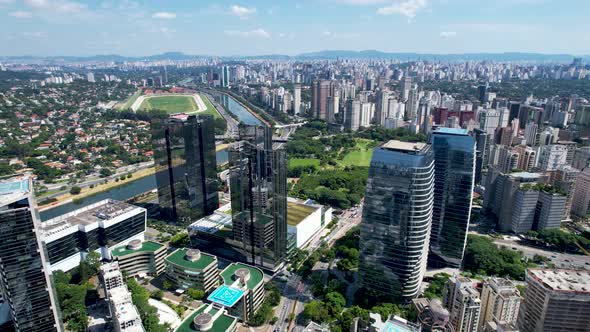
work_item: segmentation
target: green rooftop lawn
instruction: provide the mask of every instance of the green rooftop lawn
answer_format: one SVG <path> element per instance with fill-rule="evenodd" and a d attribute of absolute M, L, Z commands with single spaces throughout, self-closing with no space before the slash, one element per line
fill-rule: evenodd
<path fill-rule="evenodd" d="M 240 263 L 233 263 L 226 267 L 221 273 L 222 279 L 223 277 L 225 285 L 231 285 L 234 281 L 234 277 L 235 271 L 241 268 L 246 268 L 250 270 L 250 278 L 247 282 L 247 288 L 251 290 L 255 288 L 263 279 L 263 273 L 257 268 L 247 265 Z"/>
<path fill-rule="evenodd" d="M 185 268 L 200 270 L 204 269 L 216 260 L 215 256 L 214 256 L 201 252 L 201 256 L 199 260 L 193 262 L 186 259 L 186 253 L 187 249 L 178 249 L 167 257 L 166 261 L 173 264 L 181 266 Z"/>
<path fill-rule="evenodd" d="M 236 323 L 237 319 L 231 316 L 225 314 L 221 314 L 215 321 L 212 328 L 207 331 L 216 332 L 226 332 L 231 325 Z M 176 331 L 177 332 L 195 332 L 198 330 L 193 327 L 193 321 L 195 317 L 206 309 L 208 305 L 203 305 L 197 309 L 197 311 L 192 314 L 183 321 Z M 214 308 L 209 311 L 210 315 L 214 315 L 219 310 Z"/>
<path fill-rule="evenodd" d="M 132 253 L 141 252 L 152 252 L 157 250 L 164 246 L 163 245 L 158 243 L 149 241 L 146 241 L 142 243 L 142 247 L 136 250 L 132 250 L 127 248 L 127 246 L 121 246 L 113 249 L 112 251 L 112 255 L 118 257 L 127 255 Z"/>
<path fill-rule="evenodd" d="M 316 208 L 309 206 L 292 202 L 288 202 L 287 211 L 287 217 L 288 225 L 295 226 L 297 225 L 316 210 Z"/>

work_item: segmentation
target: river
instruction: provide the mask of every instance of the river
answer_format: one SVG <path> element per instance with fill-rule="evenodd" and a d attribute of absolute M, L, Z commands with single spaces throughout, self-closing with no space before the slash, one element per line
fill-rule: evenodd
<path fill-rule="evenodd" d="M 82 199 L 75 202 L 67 203 L 39 213 L 42 221 L 48 220 L 102 200 L 109 198 L 122 201 L 156 188 L 156 183 L 155 176 L 151 175 L 112 189 Z M 253 115 L 235 100 L 231 97 L 226 95 L 217 95 L 216 99 L 226 110 L 236 115 L 241 122 L 252 125 L 261 124 L 261 121 Z M 222 164 L 228 162 L 228 154 L 226 150 L 217 151 L 217 163 Z"/>

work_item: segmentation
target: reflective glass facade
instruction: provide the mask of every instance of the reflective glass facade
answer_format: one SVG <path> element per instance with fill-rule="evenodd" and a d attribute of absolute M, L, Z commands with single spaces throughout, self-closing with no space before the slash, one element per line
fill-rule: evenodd
<path fill-rule="evenodd" d="M 404 301 L 416 296 L 426 267 L 432 212 L 434 177 L 434 163 L 430 146 L 422 144 L 410 149 L 402 149 L 388 148 L 384 145 L 375 149 L 370 166 L 361 225 L 359 271 L 361 286 L 370 291 L 375 297 L 384 301 Z"/>
<path fill-rule="evenodd" d="M 454 130 L 446 128 L 440 128 L 432 134 L 432 148 L 434 153 L 435 169 L 434 203 L 430 246 L 429 265 L 436 267 L 450 267 L 459 268 L 463 258 L 471 211 L 475 171 L 475 141 L 473 137 L 468 135 L 466 130 Z"/>
<path fill-rule="evenodd" d="M 36 235 L 37 231 L 34 220 L 35 212 L 30 204 L 30 197 L 28 197 L 0 206 L 0 291 L 3 299 L 9 303 L 16 331 L 27 332 L 43 332 L 60 331 L 60 326 L 56 313 L 56 304 L 52 294 L 46 269 L 43 263 L 45 252 Z"/>
<path fill-rule="evenodd" d="M 282 263 L 286 255 L 287 245 L 287 180 L 287 158 L 285 150 L 272 150 L 272 128 L 253 126 L 241 126 L 240 131 L 240 142 L 233 145 L 229 151 L 231 200 L 232 212 L 232 244 L 243 251 L 249 263 L 273 269 Z"/>
<path fill-rule="evenodd" d="M 218 186 L 216 165 L 214 121 L 211 116 L 189 116 L 186 121 L 175 119 L 154 119 L 151 124 L 158 193 L 161 215 L 165 218 L 187 225 L 213 212 L 219 205 L 217 192 Z"/>

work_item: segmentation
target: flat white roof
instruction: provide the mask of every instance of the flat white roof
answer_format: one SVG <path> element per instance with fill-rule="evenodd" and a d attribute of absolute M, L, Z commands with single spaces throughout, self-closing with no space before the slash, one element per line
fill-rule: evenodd
<path fill-rule="evenodd" d="M 424 143 L 416 142 L 417 143 L 409 142 L 405 142 L 397 140 L 390 140 L 382 145 L 381 147 L 387 149 L 391 150 L 404 151 L 411 151 L 411 152 L 424 150 L 424 147 L 428 144 Z"/>
<path fill-rule="evenodd" d="M 546 288 L 551 290 L 565 292 L 577 292 L 590 294 L 590 272 L 586 270 L 570 270 L 554 269 L 556 270 L 548 269 L 529 269 L 528 273 L 530 277 L 539 282 Z"/>

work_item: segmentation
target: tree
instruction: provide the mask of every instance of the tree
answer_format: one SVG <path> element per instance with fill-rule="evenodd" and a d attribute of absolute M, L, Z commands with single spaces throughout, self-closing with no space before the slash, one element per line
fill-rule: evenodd
<path fill-rule="evenodd" d="M 101 256 L 98 252 L 90 251 L 87 256 L 85 260 L 89 267 L 92 274 L 96 274 L 99 272 L 101 264 Z"/>
<path fill-rule="evenodd" d="M 77 195 L 81 193 L 81 188 L 78 186 L 72 186 L 70 190 L 70 194 L 75 195 Z"/>
<path fill-rule="evenodd" d="M 189 234 L 186 232 L 181 232 L 183 233 L 178 233 L 173 236 L 170 240 L 170 245 L 177 248 L 184 248 L 189 246 L 190 245 L 190 241 Z"/>
<path fill-rule="evenodd" d="M 445 283 L 450 277 L 450 275 L 446 273 L 436 273 L 432 278 L 427 289 L 425 290 L 423 295 L 429 299 L 436 298 L 442 298 L 442 292 L 444 288 Z"/>
<path fill-rule="evenodd" d="M 173 287 L 172 283 L 168 280 L 164 280 L 163 283 L 163 288 L 167 290 L 169 290 Z"/>
<path fill-rule="evenodd" d="M 322 302 L 315 300 L 305 304 L 303 314 L 306 318 L 316 322 L 324 322 L 328 320 L 329 313 L 322 303 Z"/>
<path fill-rule="evenodd" d="M 156 290 L 158 291 L 154 291 L 151 295 L 152 298 L 158 300 L 162 300 L 164 295 L 164 292 L 161 290 Z"/>
<path fill-rule="evenodd" d="M 194 300 L 200 300 L 204 297 L 205 293 L 204 291 L 199 289 L 193 288 L 189 288 L 187 291 L 187 295 Z"/>
<path fill-rule="evenodd" d="M 346 300 L 343 295 L 337 292 L 331 292 L 326 295 L 324 301 L 323 301 L 327 311 L 333 317 L 340 315 L 343 309 L 346 304 Z"/>

